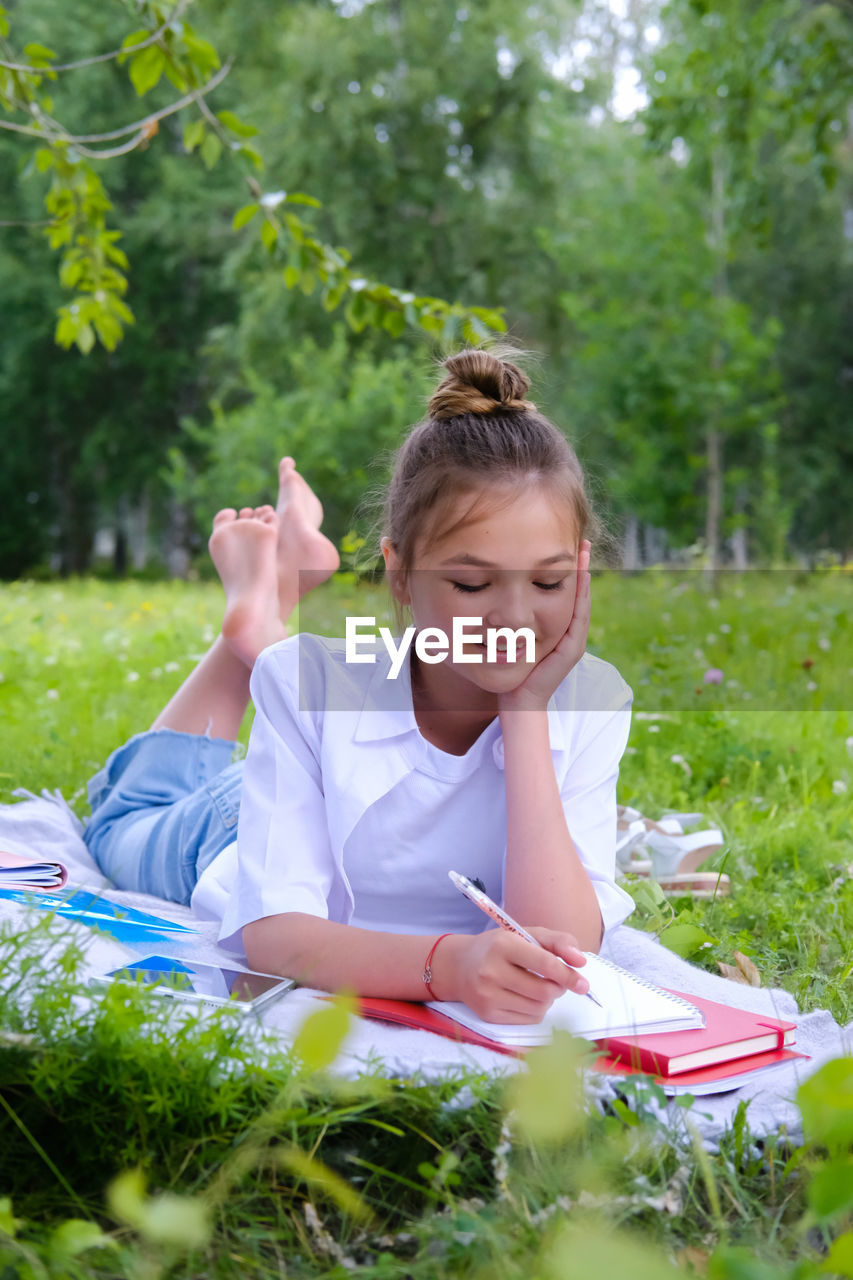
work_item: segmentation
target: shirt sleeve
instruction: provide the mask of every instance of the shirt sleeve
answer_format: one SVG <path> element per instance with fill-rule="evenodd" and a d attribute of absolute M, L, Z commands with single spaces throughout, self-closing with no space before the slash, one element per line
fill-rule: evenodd
<path fill-rule="evenodd" d="M 238 934 L 244 925 L 268 916 L 293 911 L 329 918 L 328 900 L 337 872 L 330 845 L 319 755 L 319 735 L 311 716 L 298 708 L 298 653 L 295 640 L 264 652 L 255 663 L 250 686 L 255 712 L 243 774 L 243 785 L 238 825 L 236 889 L 225 912 L 220 933 L 224 946 Z"/>
<path fill-rule="evenodd" d="M 633 898 L 615 883 L 615 854 L 617 827 L 616 790 L 620 761 L 628 741 L 633 695 L 620 676 L 615 699 L 617 705 L 611 709 L 577 711 L 568 715 L 579 716 L 573 744 L 574 749 L 560 791 L 569 831 L 582 863 L 591 880 L 601 911 L 605 934 L 624 921 L 634 908 Z"/>

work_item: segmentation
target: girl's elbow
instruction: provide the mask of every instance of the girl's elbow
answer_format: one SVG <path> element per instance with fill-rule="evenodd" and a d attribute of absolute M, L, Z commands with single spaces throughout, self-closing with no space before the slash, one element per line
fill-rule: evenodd
<path fill-rule="evenodd" d="M 249 967 L 255 971 L 279 974 L 286 977 L 292 976 L 289 972 L 286 939 L 286 929 L 282 926 L 283 916 L 261 918 L 244 926 L 242 930 L 242 940 Z"/>

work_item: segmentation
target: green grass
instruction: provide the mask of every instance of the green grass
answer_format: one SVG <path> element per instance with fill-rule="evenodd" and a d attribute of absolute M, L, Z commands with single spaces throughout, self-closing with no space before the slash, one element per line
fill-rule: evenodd
<path fill-rule="evenodd" d="M 714 1276 L 760 1280 L 812 1275 L 853 1208 L 846 1159 L 825 1160 L 849 1106 L 851 1083 L 827 1082 L 823 1114 L 837 1119 L 812 1129 L 818 1147 L 790 1149 L 784 1136 L 756 1145 L 742 1116 L 716 1156 L 699 1159 L 687 1131 L 666 1137 L 640 1094 L 604 1114 L 567 1116 L 564 1140 L 552 1144 L 515 1127 L 509 1152 L 500 1145 L 506 1105 L 495 1083 L 475 1080 L 466 1106 L 454 1105 L 458 1082 L 434 1088 L 373 1082 L 343 1087 L 271 1050 L 265 1064 L 243 1052 L 239 1032 L 227 1018 L 174 1030 L 157 1004 L 105 1002 L 84 1014 L 75 1002 L 74 954 L 45 961 L 46 939 L 38 931 L 0 941 L 0 968 L 17 976 L 0 1005 L 0 1270 L 5 1280 L 32 1275 L 297 1275 L 563 1277 L 627 1267 L 640 1277 L 666 1274 L 670 1259 Z M 829 1007 L 841 1022 L 852 1017 L 851 942 L 853 935 L 853 712 L 848 572 L 813 576 L 773 574 L 726 577 L 710 595 L 692 575 L 597 576 L 590 648 L 617 666 L 635 690 L 635 717 L 620 780 L 620 799 L 655 817 L 663 808 L 700 810 L 726 833 L 726 848 L 715 860 L 733 880 L 731 898 L 639 910 L 635 922 L 660 931 L 674 914 L 692 929 L 693 961 L 714 970 L 737 950 L 754 959 L 764 984 L 786 986 L 806 1009 Z M 83 582 L 13 585 L 0 588 L 0 801 L 16 787 L 57 787 L 85 813 L 84 782 L 114 747 L 148 724 L 216 633 L 222 605 L 217 585 Z M 339 635 L 344 612 L 389 616 L 385 591 L 340 580 L 308 598 L 298 625 Z M 139 1165 L 153 1190 L 182 1197 L 172 1207 L 185 1230 L 169 1235 L 170 1204 L 121 1182 L 108 1198 L 110 1180 Z M 66 1220 L 79 1218 L 106 1235 L 91 1247 Z M 551 1101 L 556 1117 L 575 1094 L 567 1084 Z M 361 1218 L 331 1173 L 363 1202 Z M 13 1231 L 2 1195 L 24 1223 Z M 703 682 L 710 668 L 723 670 L 723 684 Z M 195 1246 L 190 1226 L 202 1214 Z"/>

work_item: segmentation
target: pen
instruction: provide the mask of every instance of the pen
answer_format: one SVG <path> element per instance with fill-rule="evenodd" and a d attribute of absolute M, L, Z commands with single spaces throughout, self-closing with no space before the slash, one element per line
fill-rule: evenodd
<path fill-rule="evenodd" d="M 506 930 L 517 934 L 537 947 L 543 946 L 534 937 L 511 917 L 484 892 L 477 887 L 465 876 L 451 869 L 448 874 L 451 881 L 458 890 L 500 926 Z M 600 1007 L 604 1007 L 590 989 L 584 994 Z"/>

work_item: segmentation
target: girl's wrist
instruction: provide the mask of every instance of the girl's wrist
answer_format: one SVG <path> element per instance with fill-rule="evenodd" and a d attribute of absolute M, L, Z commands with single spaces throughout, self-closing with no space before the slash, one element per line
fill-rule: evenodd
<path fill-rule="evenodd" d="M 547 700 L 527 698 L 524 702 L 509 703 L 499 702 L 498 719 L 505 738 L 509 735 L 534 733 L 542 731 L 542 725 L 547 726 Z"/>
<path fill-rule="evenodd" d="M 429 984 L 430 990 L 424 989 L 425 1000 L 439 1000 L 448 1001 L 457 999 L 459 966 L 466 936 L 451 933 L 443 936 L 433 948 L 429 966 L 430 973 Z"/>

